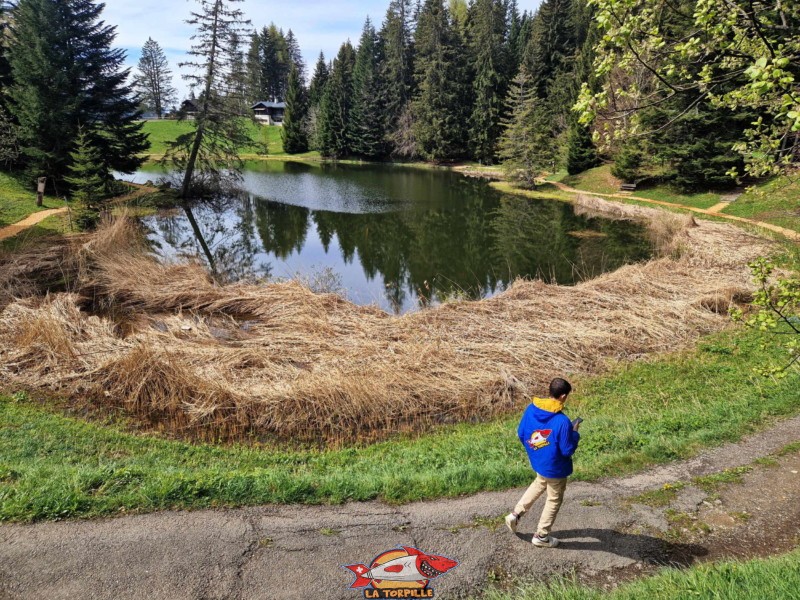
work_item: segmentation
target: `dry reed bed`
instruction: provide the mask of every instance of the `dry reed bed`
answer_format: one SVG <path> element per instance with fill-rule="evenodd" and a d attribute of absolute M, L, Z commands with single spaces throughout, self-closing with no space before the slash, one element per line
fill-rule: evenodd
<path fill-rule="evenodd" d="M 216 286 L 198 264 L 165 265 L 148 255 L 131 223 L 121 218 L 61 256 L 61 265 L 51 257 L 46 268 L 27 255 L 0 267 L 0 284 L 13 272 L 16 289 L 29 291 L 33 286 L 21 280 L 21 264 L 46 279 L 54 272 L 70 272 L 71 293 L 28 295 L 9 304 L 0 315 L 0 377 L 10 385 L 44 390 L 121 408 L 155 428 L 176 434 L 207 439 L 239 439 L 248 435 L 331 444 L 379 439 L 399 430 L 423 431 L 439 423 L 481 420 L 510 410 L 527 394 L 538 391 L 552 375 L 602 372 L 611 359 L 630 359 L 685 347 L 703 334 L 725 326 L 727 305 L 748 295 L 749 279 L 745 262 L 769 251 L 769 242 L 726 224 L 700 223 L 647 208 L 625 207 L 622 217 L 648 220 L 665 256 L 642 265 L 631 265 L 571 288 L 521 280 L 497 297 L 477 302 L 457 302 L 397 318 L 374 308 L 356 306 L 334 295 L 316 295 L 297 283 Z M 585 197 L 579 201 L 585 211 L 620 211 L 617 204 Z"/>

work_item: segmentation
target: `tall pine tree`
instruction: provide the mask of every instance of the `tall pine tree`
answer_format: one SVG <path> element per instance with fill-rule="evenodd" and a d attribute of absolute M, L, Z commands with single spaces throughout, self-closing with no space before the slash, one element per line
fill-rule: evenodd
<path fill-rule="evenodd" d="M 351 154 L 352 148 L 351 116 L 353 103 L 353 71 L 355 63 L 355 50 L 349 41 L 342 45 L 336 59 L 334 59 L 329 79 L 324 91 L 319 114 L 319 124 L 320 152 L 325 156 L 340 158 Z"/>
<path fill-rule="evenodd" d="M 321 51 L 309 87 L 309 102 L 311 106 L 318 106 L 322 99 L 323 92 L 327 83 L 329 76 L 329 68 L 324 55 Z"/>
<path fill-rule="evenodd" d="M 354 101 L 351 118 L 352 152 L 356 155 L 369 159 L 380 159 L 386 155 L 386 130 L 384 106 L 382 95 L 376 91 L 382 88 L 380 77 L 380 66 L 382 55 L 377 33 L 369 18 L 366 19 L 358 49 L 353 74 Z"/>
<path fill-rule="evenodd" d="M 281 132 L 284 151 L 289 154 L 305 153 L 308 149 L 308 142 L 306 126 L 307 111 L 308 111 L 306 95 L 306 91 L 301 80 L 300 72 L 296 64 L 292 64 L 289 77 L 283 125 Z"/>
<path fill-rule="evenodd" d="M 414 130 L 419 152 L 426 159 L 436 161 L 463 158 L 466 154 L 467 133 L 465 126 L 469 112 L 469 88 L 465 79 L 464 51 L 458 34 L 454 29 L 443 0 L 425 0 L 420 9 L 415 36 L 415 76 L 418 88 L 413 104 L 413 110 L 415 117 Z"/>
<path fill-rule="evenodd" d="M 129 71 L 123 69 L 124 51 L 111 48 L 116 30 L 99 19 L 104 6 L 89 0 L 20 0 L 15 9 L 13 35 L 8 51 L 13 81 L 10 87 L 8 109 L 19 126 L 19 139 L 23 160 L 31 177 L 47 176 L 51 185 L 63 182 L 71 161 L 70 154 L 80 127 L 85 128 L 91 145 L 96 148 L 106 171 L 132 172 L 144 162 L 137 155 L 150 147 L 141 125 L 131 86 L 127 83 Z"/>
<path fill-rule="evenodd" d="M 381 76 L 383 84 L 386 126 L 389 132 L 395 132 L 401 116 L 406 110 L 414 92 L 414 80 L 413 59 L 414 55 L 413 34 L 413 0 L 391 0 L 384 23 L 379 34 L 384 56 L 381 65 Z"/>
<path fill-rule="evenodd" d="M 501 131 L 500 121 L 504 111 L 504 104 L 508 86 L 509 50 L 507 43 L 508 33 L 507 7 L 505 0 L 475 0 L 470 9 L 468 32 L 471 58 L 475 72 L 472 86 L 475 100 L 470 119 L 470 143 L 474 159 L 482 163 L 490 163 L 494 160 L 497 141 Z"/>
<path fill-rule="evenodd" d="M 142 53 L 138 65 L 138 72 L 134 79 L 136 88 L 141 97 L 143 105 L 160 119 L 169 108 L 177 100 L 177 93 L 172 81 L 172 74 L 166 57 L 158 42 L 149 37 L 142 49 Z"/>
<path fill-rule="evenodd" d="M 194 130 L 179 137 L 169 148 L 167 157 L 183 174 L 180 192 L 182 198 L 187 199 L 208 189 L 215 189 L 224 178 L 237 175 L 241 166 L 237 149 L 249 141 L 241 119 L 230 102 L 229 86 L 231 69 L 237 57 L 238 46 L 236 42 L 246 23 L 240 10 L 231 5 L 244 0 L 197 0 L 201 11 L 192 14 L 189 24 L 196 27 L 195 42 L 189 53 L 195 59 L 180 66 L 189 66 L 194 72 L 183 77 L 201 91 L 198 101 L 198 110 L 193 121 Z"/>

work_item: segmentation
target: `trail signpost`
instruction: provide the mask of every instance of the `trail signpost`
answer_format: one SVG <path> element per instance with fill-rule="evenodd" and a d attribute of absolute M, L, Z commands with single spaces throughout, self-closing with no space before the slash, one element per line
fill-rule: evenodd
<path fill-rule="evenodd" d="M 37 195 L 37 199 L 36 206 L 40 208 L 43 204 L 43 199 L 45 191 L 46 183 L 47 178 L 45 177 L 38 178 Z"/>

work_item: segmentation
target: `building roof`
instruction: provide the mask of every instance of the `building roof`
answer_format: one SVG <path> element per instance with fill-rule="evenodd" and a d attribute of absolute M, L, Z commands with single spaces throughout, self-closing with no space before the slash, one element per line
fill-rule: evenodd
<path fill-rule="evenodd" d="M 283 102 L 277 102 L 259 101 L 252 106 L 251 109 L 254 110 L 258 108 L 268 108 L 285 109 L 287 103 Z"/>

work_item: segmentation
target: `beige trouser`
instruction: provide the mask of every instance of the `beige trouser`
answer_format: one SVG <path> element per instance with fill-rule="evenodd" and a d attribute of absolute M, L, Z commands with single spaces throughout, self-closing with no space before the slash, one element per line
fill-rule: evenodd
<path fill-rule="evenodd" d="M 564 494 L 567 483 L 567 478 L 559 479 L 544 478 L 539 474 L 517 504 L 514 511 L 519 517 L 526 513 L 540 496 L 547 490 L 547 498 L 538 526 L 537 533 L 541 538 L 549 535 L 563 501 Z"/>

